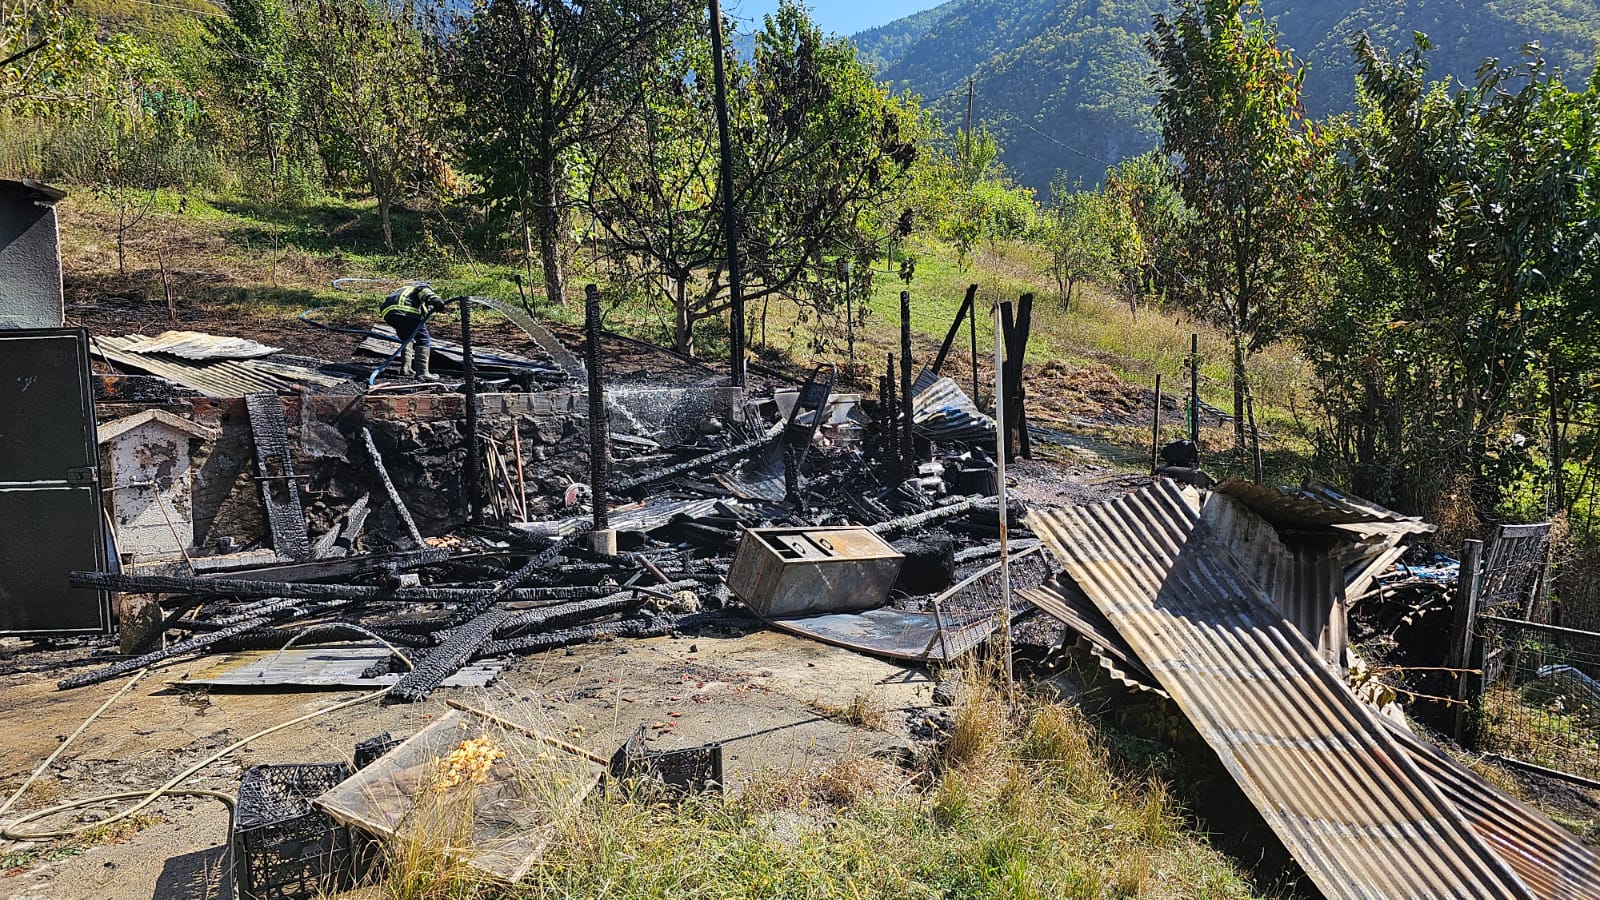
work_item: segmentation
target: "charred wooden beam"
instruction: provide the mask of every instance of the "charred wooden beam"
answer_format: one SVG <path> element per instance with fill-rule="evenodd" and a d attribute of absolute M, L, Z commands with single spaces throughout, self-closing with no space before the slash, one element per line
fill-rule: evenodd
<path fill-rule="evenodd" d="M 621 637 L 642 638 L 664 636 L 676 626 L 668 617 L 652 616 L 647 618 L 626 619 L 592 624 L 505 640 L 493 641 L 483 645 L 475 658 L 485 658 L 514 652 L 523 653 L 559 648 L 607 637 Z"/>
<path fill-rule="evenodd" d="M 274 550 L 280 557 L 304 561 L 312 555 L 299 488 L 288 441 L 287 429 L 280 400 L 275 393 L 253 393 L 244 398 L 251 432 L 259 487 Z"/>
<path fill-rule="evenodd" d="M 58 689 L 69 689 L 103 682 L 173 658 L 210 647 L 224 640 L 256 630 L 275 621 L 293 617 L 319 614 L 344 605 L 348 600 L 309 605 L 299 601 L 286 600 L 265 608 L 259 614 L 212 633 L 198 636 L 163 649 L 114 663 L 104 668 L 75 675 L 58 682 Z"/>
<path fill-rule="evenodd" d="M 405 702 L 413 702 L 423 699 L 470 660 L 475 652 L 492 638 L 495 632 L 517 614 L 506 608 L 494 608 L 481 613 L 449 634 L 447 638 L 424 657 L 389 690 L 389 698 Z"/>
<path fill-rule="evenodd" d="M 783 426 L 779 423 L 759 437 L 652 472 L 645 473 L 612 485 L 612 490 L 619 494 L 629 492 L 686 474 L 698 469 L 750 455 L 764 447 L 780 434 Z"/>
<path fill-rule="evenodd" d="M 447 561 L 452 557 L 448 550 L 428 548 L 389 554 L 370 554 L 310 561 L 296 564 L 267 566 L 206 573 L 198 577 L 205 579 L 247 578 L 260 581 L 307 582 L 325 579 L 345 578 L 392 569 L 407 569 Z"/>
<path fill-rule="evenodd" d="M 213 597 L 319 599 L 407 603 L 456 603 L 483 598 L 484 588 L 436 587 L 401 587 L 307 584 L 229 579 L 205 579 L 181 576 L 138 576 L 76 571 L 69 576 L 71 585 L 127 593 L 158 593 Z M 510 591 L 501 599 L 518 601 L 573 600 L 602 596 L 613 587 L 573 586 L 523 588 Z"/>
<path fill-rule="evenodd" d="M 406 528 L 411 547 L 423 547 L 423 541 L 415 523 L 389 475 L 369 429 L 364 426 L 361 430 L 365 448 L 374 470 L 392 506 Z"/>
<path fill-rule="evenodd" d="M 972 498 L 924 512 L 916 513 L 870 526 L 870 530 L 882 537 L 888 537 L 963 514 L 984 506 L 994 507 L 994 498 Z"/>

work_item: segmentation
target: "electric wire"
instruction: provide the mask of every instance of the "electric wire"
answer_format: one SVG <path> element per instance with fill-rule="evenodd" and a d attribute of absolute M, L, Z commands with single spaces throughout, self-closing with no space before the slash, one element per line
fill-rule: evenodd
<path fill-rule="evenodd" d="M 240 739 L 187 768 L 155 789 L 116 792 L 59 804 L 31 812 L 0 827 L 0 838 L 16 841 L 45 841 L 74 837 L 89 829 L 102 827 L 128 818 L 163 797 L 190 796 L 216 799 L 228 806 L 231 816 L 235 806 L 234 797 L 218 791 L 177 787 L 212 764 L 260 738 L 328 714 L 376 700 L 388 694 L 392 685 L 322 708 L 261 730 Z M 137 798 L 137 803 L 109 816 L 70 828 L 51 831 L 28 832 L 16 830 L 21 825 L 77 809 Z M 39 776 L 89 725 L 123 696 L 149 672 L 149 668 L 142 670 L 81 724 L 29 777 L 0 808 L 1 815 L 36 781 Z M 390 643 L 377 635 L 365 632 L 384 645 L 410 669 L 412 663 Z M 328 625 L 317 625 L 298 633 L 284 646 L 285 650 L 310 633 L 328 628 Z"/>

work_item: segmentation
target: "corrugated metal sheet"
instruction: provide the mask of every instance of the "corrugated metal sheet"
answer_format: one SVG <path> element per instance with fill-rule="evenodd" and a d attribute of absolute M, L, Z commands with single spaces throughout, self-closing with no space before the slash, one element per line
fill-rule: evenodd
<path fill-rule="evenodd" d="M 972 399 L 949 377 L 934 378 L 926 369 L 919 377 L 913 388 L 913 426 L 916 433 L 929 440 L 939 442 L 995 442 L 995 421 L 980 411 Z"/>
<path fill-rule="evenodd" d="M 218 360 L 206 362 L 192 362 L 133 352 L 130 347 L 147 339 L 142 335 L 130 335 L 125 337 L 97 336 L 90 340 L 92 354 L 120 367 L 133 369 L 164 378 L 215 398 L 232 398 L 260 392 L 295 391 L 326 391 L 348 387 L 352 393 L 360 393 L 359 387 L 347 379 L 326 375 L 305 367 L 269 360 Z"/>
<path fill-rule="evenodd" d="M 692 499 L 628 505 L 609 509 L 608 520 L 610 528 L 622 532 L 645 532 L 664 526 L 680 515 L 695 519 L 715 513 L 719 500 L 714 499 Z M 528 533 L 552 539 L 566 537 L 578 533 L 592 517 L 586 515 L 557 520 L 517 523 L 515 527 Z"/>
<path fill-rule="evenodd" d="M 1494 853 L 1391 738 L 1386 727 L 1347 688 L 1218 541 L 1201 518 L 1199 494 L 1163 481 L 1145 490 L 1108 503 L 1030 514 L 1028 523 L 1158 679 L 1316 885 L 1328 898 L 1531 897 L 1532 893 Z"/>
<path fill-rule="evenodd" d="M 1401 749 L 1479 835 L 1541 899 L 1600 900 L 1600 854 L 1564 829 L 1459 765 L 1455 760 L 1387 718 L 1379 717 Z M 1089 649 L 1108 673 L 1126 687 L 1168 696 L 1107 618 L 1067 579 L 1061 576 L 1038 587 L 1018 592 L 1036 606 L 1065 623 L 1080 635 L 1080 644 Z"/>
<path fill-rule="evenodd" d="M 1459 762 L 1397 724 L 1385 719 L 1394 739 L 1446 797 L 1459 809 L 1474 830 L 1501 857 L 1542 900 L 1600 900 L 1600 853 L 1560 826 L 1463 767 Z"/>
<path fill-rule="evenodd" d="M 1253 512 L 1284 532 L 1308 529 L 1333 529 L 1359 535 L 1393 534 L 1402 535 L 1434 532 L 1437 527 L 1414 517 L 1405 516 L 1376 504 L 1347 495 L 1325 484 L 1313 483 L 1296 491 L 1287 491 L 1233 477 L 1215 487 L 1216 492 L 1235 497 Z"/>
<path fill-rule="evenodd" d="M 131 352 L 146 354 L 154 353 L 175 356 L 190 360 L 239 359 L 254 359 L 268 356 L 281 352 L 282 348 L 273 347 L 243 338 L 211 335 L 206 333 L 190 331 L 167 331 L 153 338 L 145 338 L 128 347 Z"/>
<path fill-rule="evenodd" d="M 1285 544 L 1276 529 L 1230 496 L 1216 495 L 1203 505 L 1202 516 L 1211 528 L 1220 546 L 1227 548 L 1244 571 L 1263 589 L 1279 611 L 1319 652 L 1325 662 L 1335 666 L 1341 665 L 1347 642 L 1346 610 L 1341 567 L 1327 542 Z"/>
<path fill-rule="evenodd" d="M 1077 634 L 1082 645 L 1096 658 L 1100 665 L 1112 678 L 1128 688 L 1167 696 L 1134 651 L 1093 603 L 1068 577 L 1059 575 L 1036 587 L 1019 590 L 1018 595 L 1044 612 L 1066 625 Z"/>
<path fill-rule="evenodd" d="M 551 362 L 534 360 L 524 356 L 497 349 L 475 346 L 473 354 L 475 365 L 487 368 L 520 369 L 549 373 L 554 376 L 563 376 L 563 372 Z M 370 327 L 371 335 L 363 339 L 356 347 L 360 351 L 384 357 L 392 356 L 399 341 L 393 328 L 383 324 L 376 324 Z M 459 343 L 432 336 L 432 353 L 460 367 L 464 358 L 464 347 Z"/>

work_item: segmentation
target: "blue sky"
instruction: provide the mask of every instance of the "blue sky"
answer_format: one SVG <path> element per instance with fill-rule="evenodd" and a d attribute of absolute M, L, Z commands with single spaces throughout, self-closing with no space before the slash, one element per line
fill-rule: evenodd
<path fill-rule="evenodd" d="M 883 24 L 938 4 L 942 0 L 809 0 L 805 3 L 811 10 L 814 18 L 823 29 L 847 36 L 868 28 Z M 740 20 L 746 20 L 745 31 L 750 29 L 749 19 L 759 23 L 762 16 L 776 10 L 778 0 L 722 0 L 724 14 Z"/>

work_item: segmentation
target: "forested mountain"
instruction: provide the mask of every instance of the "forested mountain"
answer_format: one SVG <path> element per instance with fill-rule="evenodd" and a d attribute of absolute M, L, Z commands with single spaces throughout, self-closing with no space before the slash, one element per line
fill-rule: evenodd
<path fill-rule="evenodd" d="M 856 36 L 859 51 L 894 87 L 915 90 L 952 129 L 965 119 L 967 77 L 973 76 L 976 118 L 994 130 L 1004 150 L 1003 162 L 1025 183 L 1041 190 L 1059 168 L 1095 182 L 1108 164 L 1156 146 L 1157 134 L 1149 112 L 1152 98 L 1146 77 L 1151 67 L 1141 43 L 1155 13 L 1170 10 L 1168 0 L 955 0 Z M 1277 18 L 1285 42 L 1310 63 L 1305 95 L 1308 111 L 1317 117 L 1350 109 L 1355 104 L 1350 39 L 1364 28 L 1379 46 L 1398 49 L 1408 45 L 1412 31 L 1426 32 L 1433 44 L 1434 76 L 1468 79 L 1488 56 L 1510 61 L 1525 43 L 1537 41 L 1573 85 L 1592 74 L 1600 47 L 1600 0 L 1263 0 L 1266 13 Z"/>

